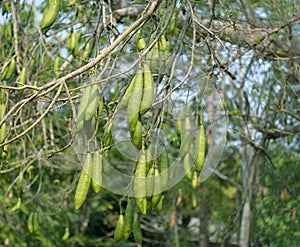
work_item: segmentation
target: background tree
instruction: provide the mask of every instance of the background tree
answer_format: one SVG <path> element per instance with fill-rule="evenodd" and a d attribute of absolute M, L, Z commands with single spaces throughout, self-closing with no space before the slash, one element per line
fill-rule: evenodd
<path fill-rule="evenodd" d="M 299 74 L 300 39 L 299 34 L 299 2 L 290 0 L 282 1 L 154 1 L 21 1 L 1 1 L 1 26 L 0 143 L 1 161 L 0 165 L 1 245 L 9 246 L 113 246 L 115 226 L 121 210 L 125 211 L 126 198 L 104 189 L 98 194 L 89 191 L 86 202 L 79 211 L 74 209 L 74 194 L 82 168 L 83 156 L 87 151 L 78 132 L 78 106 L 88 85 L 95 82 L 99 87 L 100 100 L 103 104 L 103 111 L 92 120 L 84 122 L 83 136 L 94 137 L 97 143 L 91 147 L 94 151 L 99 149 L 118 171 L 131 175 L 135 164 L 117 147 L 118 135 L 126 132 L 130 138 L 127 123 L 118 112 L 121 100 L 139 65 L 146 63 L 150 66 L 155 84 L 155 100 L 150 111 L 142 117 L 143 139 L 147 137 L 147 130 L 158 128 L 164 131 L 170 162 L 176 160 L 182 137 L 174 130 L 181 109 L 188 105 L 195 127 L 203 105 L 203 118 L 206 131 L 207 147 L 206 161 L 196 188 L 192 190 L 190 180 L 186 177 L 165 193 L 163 210 L 159 215 L 154 211 L 141 217 L 144 246 L 297 246 L 300 238 L 299 220 L 297 216 L 299 209 L 299 123 Z M 48 3 L 59 3 L 54 20 L 43 25 Z M 119 241 L 118 245 L 137 246 L 131 234 L 128 241 Z M 113 119 L 119 119 L 118 125 L 111 125 Z M 222 154 L 225 134 L 227 143 Z"/>

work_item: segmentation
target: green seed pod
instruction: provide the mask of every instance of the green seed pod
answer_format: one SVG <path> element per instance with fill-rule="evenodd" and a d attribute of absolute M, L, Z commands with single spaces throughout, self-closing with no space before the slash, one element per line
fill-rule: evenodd
<path fill-rule="evenodd" d="M 82 57 L 83 60 L 87 60 L 89 57 L 91 52 L 90 43 L 87 43 L 84 49 L 84 51 Z"/>
<path fill-rule="evenodd" d="M 61 57 L 57 56 L 54 62 L 54 70 L 55 76 L 57 79 L 60 75 L 60 64 L 59 66 L 60 62 L 60 58 Z"/>
<path fill-rule="evenodd" d="M 6 123 L 5 122 L 1 125 L 0 130 L 0 142 L 2 142 L 2 141 L 5 137 L 7 133 L 6 132 Z"/>
<path fill-rule="evenodd" d="M 4 66 L 5 67 L 6 65 L 6 67 L 1 77 L 2 80 L 9 80 L 12 76 L 15 70 L 16 64 L 15 58 L 13 57 L 7 66 L 7 62 Z"/>
<path fill-rule="evenodd" d="M 26 67 L 24 66 L 21 71 L 20 74 L 20 80 L 19 78 L 20 83 L 25 84 L 26 82 Z"/>
<path fill-rule="evenodd" d="M 1 94 L 1 89 L 0 91 L 0 120 L 2 120 L 5 114 L 5 110 L 6 106 L 5 101 L 5 96 Z"/>
<path fill-rule="evenodd" d="M 135 195 L 136 203 L 139 209 L 142 214 L 146 214 L 147 212 L 147 200 L 145 196 L 147 191 L 146 184 L 146 178 L 145 180 L 147 170 L 147 166 L 146 157 L 145 153 L 141 153 L 136 168 L 134 176 L 134 191 Z"/>
<path fill-rule="evenodd" d="M 100 97 L 99 88 L 97 84 L 93 84 L 89 93 L 89 97 L 88 104 L 85 110 L 85 120 L 87 121 L 91 119 L 95 114 L 99 105 L 100 99 Z"/>
<path fill-rule="evenodd" d="M 133 222 L 133 231 L 134 239 L 137 243 L 142 244 L 142 238 L 143 240 L 142 231 L 140 225 L 140 217 L 137 213 L 136 215 Z"/>
<path fill-rule="evenodd" d="M 195 209 L 196 208 L 198 204 L 197 197 L 195 191 L 192 191 L 191 199 L 192 201 L 192 205 Z"/>
<path fill-rule="evenodd" d="M 154 180 L 154 192 L 153 190 L 154 195 L 152 195 L 152 207 L 155 208 L 157 204 L 158 204 L 160 200 L 162 195 L 161 190 L 162 192 L 162 183 L 161 179 L 162 179 L 159 172 L 158 168 L 155 168 L 154 175 L 155 175 Z"/>
<path fill-rule="evenodd" d="M 68 34 L 68 36 L 66 42 L 66 47 L 69 52 L 73 52 L 72 41 L 73 33 L 73 29 L 71 29 Z"/>
<path fill-rule="evenodd" d="M 162 195 L 159 202 L 158 203 L 155 208 L 156 211 L 159 216 L 163 208 L 163 201 L 165 196 L 163 193 Z"/>
<path fill-rule="evenodd" d="M 77 115 L 76 126 L 76 132 L 78 132 L 83 128 L 85 116 L 85 111 L 89 103 L 91 90 L 92 87 L 90 86 L 88 86 L 85 90 L 82 96 L 78 111 Z"/>
<path fill-rule="evenodd" d="M 191 182 L 191 185 L 194 190 L 197 188 L 198 176 L 197 172 L 195 171 L 194 170 Z"/>
<path fill-rule="evenodd" d="M 77 210 L 82 206 L 86 199 L 90 185 L 91 181 L 92 162 L 93 162 L 91 153 L 88 153 L 85 160 L 82 172 L 81 173 L 77 186 L 75 193 L 74 203 L 75 207 L 76 211 Z"/>
<path fill-rule="evenodd" d="M 40 230 L 39 220 L 39 216 L 36 211 L 34 214 L 33 212 L 33 231 L 34 233 L 38 233 Z"/>
<path fill-rule="evenodd" d="M 143 94 L 141 103 L 140 108 L 140 114 L 142 115 L 146 113 L 151 107 L 154 100 L 154 80 L 149 66 L 145 63 L 143 69 Z"/>
<path fill-rule="evenodd" d="M 69 239 L 70 233 L 68 226 L 67 228 L 66 226 L 64 234 L 62 238 L 63 241 L 65 241 Z"/>
<path fill-rule="evenodd" d="M 121 101 L 119 105 L 119 109 L 121 110 L 125 108 L 127 105 L 133 89 L 133 87 L 135 83 L 136 77 L 137 79 L 137 74 L 135 74 L 130 83 L 123 96 Z"/>
<path fill-rule="evenodd" d="M 164 35 L 163 34 L 160 38 L 160 47 L 161 51 L 168 54 L 170 51 L 170 42 L 167 40 L 166 39 Z"/>
<path fill-rule="evenodd" d="M 113 141 L 112 136 L 112 121 L 108 124 L 107 128 L 105 128 L 103 136 L 103 143 L 104 147 L 110 147 L 108 146 L 112 145 Z"/>
<path fill-rule="evenodd" d="M 188 108 L 186 111 L 186 115 L 185 116 L 183 129 L 181 132 L 181 142 L 180 151 L 179 153 L 180 157 L 184 157 L 188 152 L 189 151 L 192 138 L 191 133 L 191 124 L 189 114 Z"/>
<path fill-rule="evenodd" d="M 134 145 L 139 149 L 141 148 L 142 142 L 142 124 L 140 120 L 138 120 L 136 126 L 135 130 L 132 134 L 131 132 L 131 137 Z"/>
<path fill-rule="evenodd" d="M 48 2 L 47 0 L 47 5 L 44 11 L 42 21 L 41 27 L 42 29 L 42 33 L 44 34 L 48 31 L 55 21 L 58 15 L 60 5 L 60 1 L 58 0 L 49 0 Z"/>
<path fill-rule="evenodd" d="M 178 135 L 181 135 L 181 131 L 183 126 L 182 127 L 184 120 L 185 114 L 182 110 L 178 115 L 177 117 L 176 126 L 176 131 Z"/>
<path fill-rule="evenodd" d="M 123 237 L 126 241 L 128 239 L 132 230 L 132 227 L 134 215 L 134 206 L 132 198 L 128 198 L 127 200 L 127 204 L 124 217 L 124 226 Z"/>
<path fill-rule="evenodd" d="M 201 171 L 204 164 L 205 156 L 205 147 L 206 143 L 205 130 L 203 124 L 200 124 L 200 125 L 196 141 L 195 150 L 196 158 L 194 164 L 196 171 L 199 172 Z"/>
<path fill-rule="evenodd" d="M 147 195 L 149 198 L 152 197 L 153 193 L 154 185 L 154 180 L 155 170 L 153 166 L 151 166 L 147 173 L 147 179 L 148 177 L 147 184 Z"/>
<path fill-rule="evenodd" d="M 73 56 L 76 57 L 79 55 L 79 44 L 81 37 L 82 33 L 82 29 L 81 29 L 77 32 L 79 33 L 74 34 L 73 38 L 72 39 L 72 45 L 74 45 L 73 50 Z M 76 40 L 73 40 L 74 39 Z"/>
<path fill-rule="evenodd" d="M 132 92 L 129 99 L 128 103 L 128 107 L 127 111 L 128 119 L 130 130 L 132 132 L 134 132 L 139 118 L 139 111 L 142 98 L 143 86 L 143 71 L 140 69 L 139 69 L 136 75 L 135 82 L 132 89 Z"/>
<path fill-rule="evenodd" d="M 170 33 L 171 34 L 173 35 L 176 31 L 178 19 L 177 20 L 177 15 L 178 14 L 174 13 L 173 14 L 170 21 L 169 25 L 169 29 Z"/>
<path fill-rule="evenodd" d="M 2 16 L 3 16 L 7 13 L 11 12 L 10 3 L 8 0 L 6 3 L 5 1 L 5 3 L 2 7 Z"/>
<path fill-rule="evenodd" d="M 120 241 L 122 239 L 124 230 L 124 216 L 121 214 L 120 213 L 116 226 L 114 236 L 114 242 L 116 243 Z"/>
<path fill-rule="evenodd" d="M 168 172 L 169 166 L 169 160 L 166 149 L 164 147 L 163 150 L 160 156 L 159 165 L 161 181 L 162 191 L 164 191 L 168 189 L 169 181 L 169 170 Z"/>
<path fill-rule="evenodd" d="M 11 209 L 11 212 L 14 212 L 20 209 L 21 207 L 21 199 L 19 196 L 17 202 Z"/>
<path fill-rule="evenodd" d="M 102 181 L 102 156 L 99 151 L 96 151 L 93 157 L 92 170 L 92 187 L 95 193 L 99 193 L 101 189 Z"/>
<path fill-rule="evenodd" d="M 142 51 L 146 46 L 146 42 L 142 35 L 141 30 L 142 29 L 139 29 L 136 34 L 135 37 L 136 46 L 138 49 L 138 51 Z"/>
<path fill-rule="evenodd" d="M 33 225 L 33 219 L 34 213 L 31 212 L 29 215 L 27 222 L 27 227 L 30 233 L 33 233 L 34 232 L 33 228 L 34 230 Z"/>
<path fill-rule="evenodd" d="M 191 159 L 189 153 L 188 153 L 184 156 L 183 163 L 184 168 L 185 172 L 185 176 L 190 180 L 192 179 L 193 173 L 191 167 Z"/>

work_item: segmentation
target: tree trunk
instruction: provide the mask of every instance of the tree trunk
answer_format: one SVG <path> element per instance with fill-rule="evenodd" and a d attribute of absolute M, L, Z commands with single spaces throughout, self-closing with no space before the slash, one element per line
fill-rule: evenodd
<path fill-rule="evenodd" d="M 240 232 L 240 239 L 239 246 L 242 247 L 248 247 L 250 231 L 250 212 L 251 214 L 250 207 L 250 203 L 248 199 L 244 204 L 243 209 L 242 217 L 241 221 Z"/>
<path fill-rule="evenodd" d="M 199 246 L 202 247 L 209 247 L 208 229 L 208 217 L 209 213 L 207 209 L 206 205 L 203 198 L 202 200 L 201 198 L 200 203 L 200 210 L 199 214 L 200 220 L 200 239 Z"/>

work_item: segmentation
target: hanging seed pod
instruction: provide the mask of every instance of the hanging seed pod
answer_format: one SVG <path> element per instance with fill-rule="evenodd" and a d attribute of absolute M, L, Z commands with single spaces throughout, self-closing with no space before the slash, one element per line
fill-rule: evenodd
<path fill-rule="evenodd" d="M 99 151 L 96 151 L 93 157 L 92 170 L 92 187 L 95 193 L 99 193 L 101 189 L 102 181 L 102 156 Z"/>
<path fill-rule="evenodd" d="M 127 200 L 127 204 L 124 217 L 124 222 L 123 237 L 126 241 L 128 239 L 132 230 L 132 227 L 134 215 L 134 207 L 132 198 L 128 198 Z"/>
<path fill-rule="evenodd" d="M 195 150 L 196 158 L 194 164 L 196 171 L 199 172 L 201 171 L 204 164 L 205 158 L 205 149 L 206 143 L 205 130 L 202 121 L 202 114 L 201 112 L 200 121 L 200 125 L 196 141 Z"/>
<path fill-rule="evenodd" d="M 93 84 L 89 92 L 89 97 L 86 109 L 85 110 L 85 121 L 87 121 L 91 119 L 95 114 L 98 108 L 100 100 L 100 97 L 99 88 L 97 84 Z"/>
<path fill-rule="evenodd" d="M 167 148 L 163 148 L 163 150 L 160 156 L 158 167 L 159 167 L 160 173 L 162 191 L 164 191 L 168 189 L 169 183 L 169 170 L 168 172 L 169 166 L 169 160 L 168 155 L 166 149 Z"/>
<path fill-rule="evenodd" d="M 153 190 L 154 195 L 152 195 L 152 207 L 154 207 L 154 209 L 159 202 L 161 198 L 162 194 L 162 179 L 159 172 L 158 168 L 155 168 L 154 173 L 155 177 L 154 178 L 154 192 Z"/>
<path fill-rule="evenodd" d="M 135 130 L 131 136 L 133 143 L 138 149 L 140 149 L 142 144 L 142 124 L 140 120 L 138 120 L 136 126 Z"/>
<path fill-rule="evenodd" d="M 146 214 L 147 212 L 147 205 L 146 192 L 147 187 L 146 186 L 146 180 L 147 166 L 146 157 L 145 153 L 141 153 L 136 168 L 134 176 L 134 192 L 136 197 L 135 197 L 138 208 L 142 214 Z"/>
<path fill-rule="evenodd" d="M 121 213 L 119 216 L 115 230 L 114 237 L 114 242 L 116 243 L 120 241 L 122 239 L 124 230 L 124 217 Z"/>
<path fill-rule="evenodd" d="M 137 213 L 134 219 L 133 226 L 133 231 L 134 239 L 137 243 L 142 244 L 142 238 L 143 240 L 142 231 L 140 225 L 140 217 Z"/>
<path fill-rule="evenodd" d="M 198 175 L 196 171 L 194 171 L 193 174 L 191 182 L 191 185 L 194 190 L 197 188 L 198 180 Z"/>
<path fill-rule="evenodd" d="M 192 138 L 191 133 L 191 124 L 189 115 L 189 111 L 187 108 L 186 110 L 184 122 L 183 128 L 181 132 L 181 144 L 179 153 L 180 157 L 184 157 L 189 151 Z"/>
<path fill-rule="evenodd" d="M 21 71 L 20 74 L 20 80 L 19 78 L 20 83 L 25 84 L 26 84 L 26 67 L 24 66 Z"/>
<path fill-rule="evenodd" d="M 156 211 L 159 216 L 163 208 L 163 203 L 165 195 L 163 193 L 162 195 L 159 202 L 158 203 L 155 208 Z"/>
<path fill-rule="evenodd" d="M 86 157 L 82 171 L 76 188 L 74 201 L 75 209 L 77 210 L 82 206 L 86 199 L 86 197 L 88 193 L 91 181 L 91 176 L 92 162 L 93 162 L 91 153 L 88 153 Z"/>
<path fill-rule="evenodd" d="M 48 31 L 55 21 L 58 15 L 60 5 L 60 1 L 58 0 L 49 0 L 48 2 L 47 0 L 47 5 L 44 11 L 42 21 L 41 27 L 43 35 L 44 34 Z"/>
<path fill-rule="evenodd" d="M 131 133 L 132 132 L 134 132 L 139 118 L 139 111 L 141 103 L 142 98 L 143 86 L 143 72 L 140 68 L 137 73 L 134 85 L 132 89 L 132 92 L 129 99 L 128 104 L 127 112 L 129 125 Z"/>
<path fill-rule="evenodd" d="M 140 108 L 140 114 L 142 115 L 146 113 L 151 107 L 154 100 L 154 81 L 152 73 L 149 66 L 145 63 L 143 67 L 143 94 L 141 103 Z"/>
<path fill-rule="evenodd" d="M 192 179 L 193 174 L 191 166 L 191 162 L 189 153 L 188 153 L 184 156 L 183 163 L 183 164 L 185 172 L 185 176 L 190 180 Z"/>

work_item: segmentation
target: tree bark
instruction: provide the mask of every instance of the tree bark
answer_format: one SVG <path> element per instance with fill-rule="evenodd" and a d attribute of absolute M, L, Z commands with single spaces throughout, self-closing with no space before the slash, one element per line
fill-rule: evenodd
<path fill-rule="evenodd" d="M 248 247 L 249 243 L 250 227 L 250 222 L 251 224 L 250 218 L 250 214 L 251 212 L 250 207 L 250 203 L 248 199 L 244 204 L 243 209 L 242 217 L 241 221 L 240 232 L 240 237 L 239 246 L 242 247 Z"/>
<path fill-rule="evenodd" d="M 200 239 L 199 246 L 202 247 L 209 247 L 208 229 L 208 217 L 209 213 L 207 209 L 206 203 L 205 203 L 204 199 L 201 199 L 200 202 L 200 210 L 199 214 L 200 222 Z"/>

